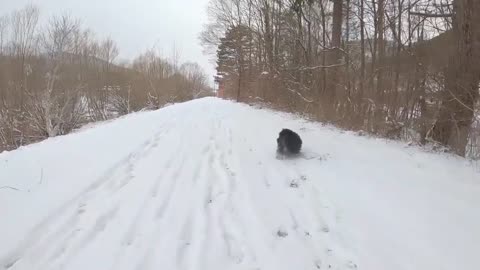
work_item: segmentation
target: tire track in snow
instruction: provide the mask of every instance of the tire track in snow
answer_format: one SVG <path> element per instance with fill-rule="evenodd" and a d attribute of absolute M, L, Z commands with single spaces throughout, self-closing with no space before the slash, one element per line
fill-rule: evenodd
<path fill-rule="evenodd" d="M 104 186 L 108 186 L 113 192 L 117 191 L 130 182 L 134 177 L 133 172 L 135 163 L 147 157 L 158 145 L 158 141 L 171 130 L 172 124 L 163 123 L 159 128 L 159 131 L 154 134 L 153 138 L 150 138 L 141 143 L 140 146 L 130 153 L 112 168 L 103 175 L 101 181 L 97 181 L 89 187 L 86 196 L 90 195 L 90 196 L 94 195 L 96 191 L 100 190 Z M 121 174 L 118 178 L 116 174 Z M 126 175 L 123 178 L 122 175 Z"/>
<path fill-rule="evenodd" d="M 219 213 L 219 208 L 226 191 L 225 186 L 222 182 L 218 174 L 218 171 L 215 165 L 218 160 L 218 139 L 219 133 L 218 120 L 213 122 L 213 132 L 209 142 L 210 150 L 206 167 L 207 168 L 205 185 L 208 187 L 203 208 L 206 214 L 207 218 L 206 233 L 205 231 L 207 241 L 204 242 L 203 250 L 216 250 L 220 244 L 215 234 L 221 232 L 221 227 L 219 226 L 218 219 L 222 213 Z M 203 261 L 202 268 L 207 269 L 212 268 L 210 258 L 215 257 L 220 258 L 220 254 L 217 252 L 213 254 L 208 252 L 205 253 L 207 260 Z M 217 250 L 223 250 L 223 248 L 221 248 Z"/>
<path fill-rule="evenodd" d="M 168 221 L 165 217 L 173 202 L 174 193 L 175 193 L 178 185 L 177 180 L 183 166 L 184 162 L 182 158 L 177 160 L 176 161 L 169 171 L 165 172 L 164 179 L 158 187 L 158 189 L 164 189 L 164 197 L 159 196 L 160 200 L 157 202 L 149 202 L 154 205 L 158 205 L 154 211 L 150 221 L 153 223 L 155 228 L 152 233 L 150 243 L 147 247 L 145 252 L 136 265 L 135 269 L 141 270 L 154 268 L 154 264 L 152 262 L 153 255 L 157 248 L 166 243 L 161 241 L 167 231 L 165 227 Z"/>
<path fill-rule="evenodd" d="M 152 198 L 156 198 L 158 196 L 160 189 L 161 185 L 165 180 L 165 175 L 166 175 L 171 171 L 172 165 L 175 160 L 175 156 L 174 153 L 171 153 L 171 158 L 168 159 L 165 165 L 164 169 L 165 169 L 161 175 L 156 178 L 155 184 L 151 190 L 150 194 Z"/>
<path fill-rule="evenodd" d="M 69 250 L 70 256 L 68 257 L 74 256 L 81 250 L 85 248 L 92 243 L 95 238 L 100 234 L 103 233 L 110 224 L 118 212 L 119 206 L 117 205 L 112 207 L 103 213 L 99 215 L 95 218 L 94 225 L 88 228 L 83 236 L 78 240 L 77 244 L 73 245 Z"/>
<path fill-rule="evenodd" d="M 143 255 L 138 261 L 133 269 L 152 269 L 156 268 L 153 254 L 165 246 L 168 242 L 165 238 L 170 236 L 170 231 L 167 235 L 167 227 L 170 221 L 168 217 L 171 216 L 173 211 L 172 204 L 176 202 L 176 197 L 182 192 L 181 190 L 182 185 L 180 177 L 184 172 L 185 163 L 189 161 L 188 151 L 189 147 L 185 142 L 187 132 L 180 131 L 183 136 L 177 140 L 181 143 L 176 147 L 176 151 L 171 154 L 172 158 L 167 161 L 167 169 L 162 177 L 164 179 L 156 186 L 153 198 L 159 199 L 158 201 L 154 201 L 150 203 L 158 206 L 153 212 L 153 214 L 150 221 L 154 224 L 154 228 L 150 236 L 149 243 Z M 157 194 L 162 194 L 166 196 L 160 196 Z"/>
<path fill-rule="evenodd" d="M 179 242 L 177 245 L 176 250 L 176 261 L 177 269 L 188 269 L 188 265 L 184 265 L 188 263 L 188 260 L 186 260 L 188 250 L 192 250 L 190 246 L 192 241 L 192 226 L 194 226 L 194 224 L 192 224 L 193 220 L 192 215 L 189 213 L 183 224 L 181 229 Z"/>
<path fill-rule="evenodd" d="M 168 182 L 167 192 L 167 196 L 160 202 L 159 206 L 155 212 L 154 218 L 157 220 L 162 219 L 170 208 L 170 205 L 175 194 L 178 193 L 178 187 L 179 183 L 178 179 L 184 167 L 185 163 L 185 159 L 187 156 L 185 151 L 186 147 L 183 145 L 181 153 L 182 153 L 177 161 L 178 163 L 177 165 L 172 167 L 168 172 L 168 173 L 165 177 L 166 180 L 161 183 Z M 157 187 L 161 189 L 161 186 Z"/>
<path fill-rule="evenodd" d="M 162 186 L 169 179 L 165 179 L 171 175 L 172 165 L 176 159 L 175 153 L 178 152 L 180 145 L 179 145 L 171 149 L 171 152 L 164 152 L 160 153 L 169 157 L 165 160 L 165 165 L 162 169 L 160 175 L 151 179 L 154 179 L 151 184 L 147 186 L 145 191 L 141 190 L 151 196 L 141 195 L 142 201 L 135 210 L 135 215 L 129 219 L 129 224 L 121 239 L 121 245 L 114 256 L 114 261 L 111 268 L 113 270 L 119 269 L 121 265 L 125 266 L 123 262 L 126 252 L 134 246 L 137 235 L 141 229 L 142 225 L 144 226 L 149 223 L 153 223 L 156 212 L 157 197 L 160 191 Z M 157 136 L 154 145 L 158 145 L 158 140 L 161 138 Z M 148 216 L 149 212 L 151 216 Z"/>
<path fill-rule="evenodd" d="M 216 165 L 219 177 L 224 183 L 225 192 L 224 201 L 222 209 L 222 215 L 219 216 L 219 222 L 222 229 L 223 238 L 227 247 L 228 256 L 233 259 L 235 263 L 239 264 L 243 262 L 246 256 L 243 244 L 240 239 L 238 226 L 242 225 L 232 220 L 232 216 L 236 215 L 236 210 L 233 203 L 233 199 L 236 186 L 235 174 L 229 167 L 225 157 L 225 152 L 220 152 L 218 160 L 215 165 Z"/>
<path fill-rule="evenodd" d="M 221 190 L 221 194 L 212 206 L 217 210 L 215 213 L 217 223 L 220 229 L 220 232 L 227 258 L 235 264 L 239 264 L 252 263 L 255 259 L 255 253 L 249 244 L 245 243 L 246 225 L 238 217 L 236 203 L 242 203 L 239 201 L 235 202 L 237 187 L 237 181 L 236 174 L 232 168 L 233 145 L 233 137 L 231 128 L 225 126 L 224 122 L 217 118 L 217 134 L 219 134 L 215 143 L 215 158 L 211 168 L 215 178 L 219 179 L 218 182 Z"/>
<path fill-rule="evenodd" d="M 221 153 L 219 161 L 215 165 L 217 174 L 223 183 L 225 196 L 222 196 L 223 205 L 221 208 L 221 212 L 218 216 L 218 222 L 221 229 L 222 238 L 226 247 L 227 255 L 231 259 L 237 264 L 241 264 L 244 260 L 246 256 L 245 248 L 241 239 L 240 229 L 237 227 L 242 225 L 234 221 L 233 216 L 235 216 L 237 211 L 232 202 L 235 188 L 235 180 L 233 177 L 232 173 L 226 165 L 222 164 L 224 161 L 223 153 Z"/>
<path fill-rule="evenodd" d="M 209 249 L 211 238 L 210 230 L 211 224 L 211 217 L 210 208 L 215 199 L 214 188 L 217 178 L 211 176 L 211 165 L 216 158 L 217 145 L 216 144 L 218 132 L 218 124 L 214 122 L 206 137 L 208 138 L 207 142 L 200 152 L 205 158 L 196 164 L 192 176 L 192 185 L 196 192 L 190 194 L 186 193 L 186 197 L 192 197 L 193 199 L 190 205 L 185 223 L 180 236 L 181 241 L 178 248 L 177 257 L 177 265 L 179 269 L 195 269 L 200 265 L 206 268 L 205 252 Z"/>
<path fill-rule="evenodd" d="M 104 213 L 95 217 L 93 225 L 88 226 L 88 228 L 76 228 L 66 235 L 61 235 L 63 241 L 54 240 L 50 245 L 48 256 L 44 256 L 38 257 L 32 256 L 28 258 L 37 258 L 38 261 L 31 261 L 32 265 L 27 268 L 50 269 L 58 268 L 62 269 L 65 268 L 71 260 L 73 258 L 82 250 L 86 249 L 91 243 L 105 231 L 118 211 L 118 206 L 114 206 Z"/>
<path fill-rule="evenodd" d="M 46 267 L 53 261 L 59 261 L 57 256 L 64 256 L 67 248 L 71 246 L 73 239 L 80 237 L 81 231 L 76 228 L 81 216 L 86 210 L 77 211 L 77 206 L 79 203 L 82 207 L 89 204 L 90 200 L 94 199 L 101 193 L 113 188 L 113 192 L 118 190 L 118 183 L 122 185 L 120 188 L 127 184 L 126 181 L 132 179 L 120 178 L 120 183 L 115 177 L 119 173 L 131 172 L 133 169 L 133 163 L 139 159 L 147 156 L 153 148 L 152 139 L 145 141 L 130 154 L 125 157 L 111 167 L 100 177 L 94 181 L 76 196 L 55 210 L 48 216 L 28 234 L 27 240 L 23 241 L 20 245 L 9 254 L 0 260 L 1 266 L 5 269 L 15 269 L 25 256 L 33 264 L 37 260 Z M 99 231 L 108 224 L 109 220 L 115 216 L 116 210 L 106 212 L 109 214 L 98 216 L 93 227 Z M 67 222 L 57 230 L 52 231 L 52 227 L 55 227 L 67 215 L 71 215 Z M 165 125 L 163 125 L 160 132 L 156 133 L 156 137 L 160 138 L 164 132 Z M 89 237 L 95 237 L 97 232 L 90 232 L 84 241 L 87 241 Z M 88 243 L 83 243 L 78 250 L 79 250 Z M 47 261 L 42 263 L 45 258 L 47 256 Z"/>
<path fill-rule="evenodd" d="M 208 251 L 212 250 L 211 248 L 214 244 L 214 238 L 212 238 L 212 232 L 217 230 L 213 226 L 212 221 L 213 217 L 212 210 L 215 201 L 218 195 L 215 190 L 215 184 L 217 179 L 212 170 L 211 163 L 214 158 L 214 153 L 212 147 L 213 141 L 209 140 L 206 148 L 208 149 L 206 153 L 208 153 L 207 157 L 204 161 L 202 167 L 202 183 L 204 187 L 204 193 L 201 197 L 201 201 L 198 203 L 199 209 L 197 209 L 198 214 L 204 214 L 204 227 L 198 230 L 198 232 L 202 237 L 196 251 L 196 261 L 198 269 L 208 269 Z"/>
<path fill-rule="evenodd" d="M 123 159 L 111 168 L 101 177 L 89 186 L 81 193 L 54 211 L 41 223 L 34 228 L 28 235 L 25 241 L 18 246 L 13 252 L 1 260 L 4 269 L 15 269 L 15 267 L 25 256 L 30 260 L 42 260 L 43 253 L 31 255 L 32 250 L 36 248 L 38 250 L 49 250 L 48 247 L 54 245 L 55 242 L 62 238 L 62 235 L 48 233 L 51 232 L 51 227 L 55 227 L 56 223 L 61 222 L 62 218 L 69 213 L 74 212 L 73 216 L 76 217 L 75 205 L 79 202 L 88 201 L 97 190 L 102 187 L 104 183 L 109 181 L 111 175 L 125 164 L 126 159 Z M 78 219 L 74 218 L 75 222 L 67 223 L 69 227 L 75 227 Z M 55 235 L 57 236 L 48 238 L 48 244 L 44 239 L 44 235 Z M 67 233 L 67 230 L 61 230 L 60 233 Z M 68 243 L 64 243 L 63 245 L 68 245 Z M 63 238 L 67 240 L 70 238 Z"/>
<path fill-rule="evenodd" d="M 232 186 L 232 192 L 231 199 L 233 211 L 227 210 L 226 228 L 231 226 L 233 229 L 231 233 L 240 244 L 243 255 L 242 265 L 247 265 L 252 269 L 276 269 L 281 268 L 281 265 L 266 265 L 264 260 L 257 260 L 260 258 L 275 258 L 275 254 L 273 244 L 276 237 L 274 233 L 276 228 L 269 225 L 264 219 L 265 213 L 260 210 L 260 206 L 264 203 L 264 199 L 272 196 L 264 192 L 273 192 L 264 183 L 262 179 L 265 175 L 260 171 L 254 170 L 258 165 L 257 156 L 253 155 L 252 148 L 247 143 L 247 137 L 236 139 L 237 144 L 232 144 L 230 149 L 227 148 L 227 154 L 225 160 L 221 165 L 227 178 L 231 180 Z M 226 131 L 227 137 L 229 142 L 234 142 L 233 134 L 244 134 L 235 130 L 231 126 L 227 126 Z M 254 135 L 254 141 L 261 141 Z M 239 157 L 244 157 L 247 159 L 239 159 Z"/>
<path fill-rule="evenodd" d="M 132 244 L 135 232 L 139 229 L 140 221 L 144 215 L 147 211 L 148 206 L 153 206 L 154 204 L 149 202 L 153 199 L 157 197 L 159 190 L 161 184 L 165 181 L 164 177 L 168 174 L 171 169 L 171 165 L 175 159 L 175 152 L 170 153 L 161 151 L 160 154 L 167 155 L 171 156 L 167 160 L 165 164 L 164 171 L 158 176 L 153 178 L 153 184 L 147 188 L 147 192 L 151 196 L 143 196 L 143 200 L 132 221 L 129 226 L 129 228 L 123 242 L 128 246 Z M 152 144 L 152 149 L 158 147 L 160 139 L 162 138 L 163 132 L 155 134 Z M 180 147 L 177 146 L 174 151 L 176 150 Z"/>
<path fill-rule="evenodd" d="M 302 169 L 290 165 L 291 161 L 267 163 L 270 174 L 262 166 L 258 167 L 258 158 L 266 158 L 262 153 L 248 153 L 248 144 L 263 143 L 264 136 L 260 134 L 248 135 L 221 119 L 210 107 L 206 106 L 205 121 L 190 122 L 175 126 L 179 138 L 170 137 L 176 145 L 168 145 L 169 151 L 163 151 L 162 135 L 156 134 L 106 172 L 103 178 L 95 182 L 88 191 L 82 192 L 71 203 L 67 204 L 39 230 L 38 240 L 32 239 L 33 248 L 18 249 L 20 255 L 10 257 L 0 262 L 12 269 L 57 269 L 79 266 L 88 253 L 100 252 L 95 257 L 110 262 L 104 255 L 116 258 L 115 264 L 102 269 L 165 269 L 290 269 L 295 259 L 286 257 L 298 255 L 307 259 L 310 267 L 298 267 L 304 269 L 329 269 L 349 269 L 342 245 L 337 245 L 335 211 L 322 208 L 330 206 L 320 186 L 301 182 L 298 188 L 291 188 L 285 175 L 298 178 Z M 285 225 L 289 230 L 289 235 L 282 239 L 275 234 L 279 225 Z M 101 250 L 103 240 L 115 248 L 112 252 Z M 157 158 L 159 172 L 153 165 L 145 166 L 147 162 L 154 163 Z M 203 131 L 212 120 L 211 134 Z M 82 262 L 100 268 L 100 262 Z M 322 231 L 324 223 L 328 225 L 328 233 Z M 141 168 L 149 170 L 141 176 Z M 79 202 L 88 203 L 80 208 Z M 79 211 L 83 213 L 76 215 L 71 213 Z M 259 150 L 270 150 L 269 146 Z"/>
<path fill-rule="evenodd" d="M 126 183 L 124 179 L 112 185 L 108 185 L 108 189 L 104 189 L 104 196 L 100 195 L 96 196 L 100 199 L 105 200 L 109 200 L 111 196 L 117 192 L 127 184 L 134 178 L 134 172 L 135 168 L 142 160 L 147 159 L 154 149 L 158 146 L 158 142 L 166 133 L 162 126 L 161 130 L 155 134 L 153 138 L 146 141 L 142 144 L 141 148 L 129 155 L 129 156 L 124 173 L 129 179 Z M 100 233 L 103 232 L 107 224 L 114 218 L 123 202 L 114 202 L 115 208 L 112 210 L 107 210 L 96 219 L 93 229 L 84 236 L 83 240 L 79 240 L 78 248 L 71 248 L 74 252 L 70 258 L 65 259 L 67 262 L 73 258 L 81 250 L 87 245 L 94 241 L 95 237 Z M 147 205 L 147 199 L 145 199 L 138 210 L 134 220 L 135 227 L 132 225 L 125 236 L 124 236 L 122 244 L 130 245 L 133 241 L 134 234 L 138 225 Z M 124 250 L 124 245 L 119 248 Z M 112 180 L 114 177 L 112 173 Z"/>
<path fill-rule="evenodd" d="M 147 158 L 158 146 L 159 141 L 170 132 L 170 128 L 166 128 L 166 125 L 162 125 L 160 128 L 160 131 L 156 132 L 153 137 L 147 140 L 142 144 L 141 148 L 134 152 L 129 155 L 125 169 L 123 173 L 124 177 L 119 177 L 120 181 L 112 181 L 110 185 L 111 191 L 115 192 L 121 189 L 129 183 L 135 178 L 134 172 L 135 168 L 135 164 L 140 161 Z"/>
<path fill-rule="evenodd" d="M 21 255 L 19 254 L 17 259 L 13 260 L 9 263 L 4 265 L 4 269 L 9 269 L 14 266 L 18 262 L 23 263 L 19 260 L 24 257 L 33 258 L 39 258 L 43 259 L 46 257 L 52 257 L 47 255 L 51 252 L 52 248 L 55 249 L 54 247 L 51 247 L 51 243 L 55 241 L 59 236 L 67 235 L 72 226 L 76 224 L 79 218 L 78 213 L 83 211 L 79 211 L 83 205 L 81 205 L 78 212 L 76 211 L 64 216 L 62 220 L 58 220 L 56 226 L 52 228 L 36 241 L 32 241 L 30 246 L 23 250 Z M 57 249 L 56 253 L 61 254 L 60 250 Z"/>
<path fill-rule="evenodd" d="M 199 238 L 204 227 L 206 226 L 205 215 L 202 211 L 203 210 L 203 206 L 206 202 L 207 182 L 208 180 L 203 175 L 205 165 L 205 161 L 203 160 L 196 164 L 191 177 L 191 185 L 190 189 L 195 189 L 194 193 L 185 192 L 185 200 L 189 197 L 193 198 L 188 208 L 186 217 L 181 229 L 177 252 L 176 263 L 179 269 L 191 269 L 198 265 L 199 256 L 194 255 L 199 252 L 199 248 L 205 240 Z"/>

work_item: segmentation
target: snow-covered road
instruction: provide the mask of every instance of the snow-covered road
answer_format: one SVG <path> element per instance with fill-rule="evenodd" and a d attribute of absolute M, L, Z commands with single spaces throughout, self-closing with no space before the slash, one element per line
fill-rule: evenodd
<path fill-rule="evenodd" d="M 14 187 L 0 189 L 0 269 L 66 269 L 70 270 L 99 269 L 189 269 L 208 270 L 241 269 L 366 269 L 370 270 L 431 269 L 478 269 L 478 253 L 480 249 L 480 174 L 478 168 L 459 158 L 427 153 L 395 143 L 360 137 L 282 114 L 211 98 L 207 98 L 167 107 L 158 111 L 135 114 L 67 136 L 55 138 L 11 152 L 0 154 L 0 187 Z M 275 156 L 277 133 L 285 126 L 297 130 L 304 140 L 304 158 L 279 160 Z"/>

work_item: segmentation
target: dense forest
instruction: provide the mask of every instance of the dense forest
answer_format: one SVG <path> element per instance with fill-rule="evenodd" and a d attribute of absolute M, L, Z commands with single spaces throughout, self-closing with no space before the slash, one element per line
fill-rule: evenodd
<path fill-rule="evenodd" d="M 303 113 L 320 121 L 330 123 L 345 129 L 359 130 L 387 138 L 402 139 L 421 144 L 433 145 L 460 155 L 475 158 L 480 158 L 479 90 L 480 68 L 480 1 L 466 0 L 211 0 L 209 4 L 209 21 L 200 37 L 204 49 L 217 58 L 217 72 L 216 79 L 224 97 L 243 102 L 263 102 L 280 109 Z"/>

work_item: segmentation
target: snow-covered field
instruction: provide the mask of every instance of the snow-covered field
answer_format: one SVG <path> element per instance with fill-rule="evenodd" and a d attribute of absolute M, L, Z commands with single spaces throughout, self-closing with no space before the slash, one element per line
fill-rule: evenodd
<path fill-rule="evenodd" d="M 366 269 L 370 270 L 425 269 L 479 269 L 480 235 L 480 169 L 464 160 L 452 156 L 428 153 L 397 143 L 357 136 L 285 115 L 213 98 L 199 100 L 170 106 L 154 112 L 138 113 L 70 135 L 52 139 L 0 155 L 0 269 L 65 269 L 74 270 L 139 269 L 196 269 L 200 270 L 253 269 Z M 284 126 L 298 131 L 304 140 L 304 158 L 280 160 L 275 157 L 277 134 Z"/>

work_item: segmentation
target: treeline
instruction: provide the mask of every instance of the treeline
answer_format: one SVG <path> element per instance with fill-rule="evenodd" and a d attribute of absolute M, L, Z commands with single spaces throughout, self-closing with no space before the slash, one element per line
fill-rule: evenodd
<path fill-rule="evenodd" d="M 209 6 L 209 21 L 201 35 L 202 45 L 217 57 L 217 80 L 226 97 L 245 102 L 259 100 L 287 110 L 309 114 L 319 120 L 332 123 L 346 129 L 361 130 L 385 137 L 411 140 L 421 144 L 432 143 L 449 149 L 458 155 L 476 158 L 480 156 L 478 89 L 480 74 L 480 1 L 463 0 L 211 0 Z"/>
<path fill-rule="evenodd" d="M 138 110 L 158 108 L 167 103 L 184 101 L 203 95 L 211 95 L 206 75 L 197 63 L 178 64 L 178 54 L 170 61 L 161 57 L 153 50 L 147 51 L 129 63 L 118 65 L 116 61 L 119 51 L 114 41 L 108 38 L 101 40 L 97 39 L 92 31 L 83 27 L 80 21 L 67 15 L 51 17 L 45 24 L 40 24 L 40 10 L 36 7 L 30 5 L 0 18 L 0 151 L 14 149 L 20 146 L 54 136 L 66 134 L 88 122 L 105 120 Z"/>

